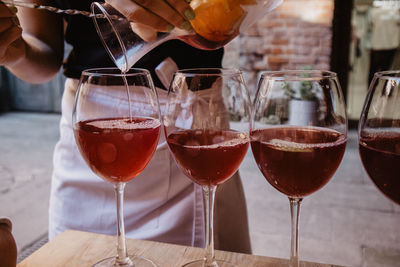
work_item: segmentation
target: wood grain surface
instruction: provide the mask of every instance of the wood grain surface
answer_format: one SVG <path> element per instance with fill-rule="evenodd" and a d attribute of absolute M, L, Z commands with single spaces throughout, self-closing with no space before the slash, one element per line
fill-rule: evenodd
<path fill-rule="evenodd" d="M 66 266 L 70 267 L 81 266 L 90 266 L 104 258 L 114 256 L 116 252 L 116 238 L 112 236 L 70 230 L 61 234 L 35 252 L 27 258 L 17 265 L 17 267 L 61 267 Z M 146 257 L 150 259 L 160 267 L 176 267 L 188 262 L 204 257 L 204 250 L 200 248 L 189 247 L 164 243 L 150 241 L 127 239 L 127 244 L 129 255 L 138 255 Z M 288 261 L 283 259 L 252 255 L 220 251 L 215 251 L 216 258 L 234 263 L 239 267 L 245 267 L 249 266 L 260 267 L 273 267 L 288 266 Z M 331 267 L 335 265 L 307 262 L 301 262 L 301 267 Z"/>

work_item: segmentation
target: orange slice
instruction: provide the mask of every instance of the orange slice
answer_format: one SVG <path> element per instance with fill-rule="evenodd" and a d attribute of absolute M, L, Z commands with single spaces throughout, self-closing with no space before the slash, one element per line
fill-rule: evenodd
<path fill-rule="evenodd" d="M 251 2 L 256 0 L 193 0 L 190 4 L 195 13 L 195 19 L 191 21 L 192 26 L 197 33 L 208 40 L 216 42 L 222 42 L 232 37 L 232 35 L 236 34 L 239 27 L 245 15 L 245 12 L 240 5 L 242 4 L 241 1 L 247 2 Z"/>

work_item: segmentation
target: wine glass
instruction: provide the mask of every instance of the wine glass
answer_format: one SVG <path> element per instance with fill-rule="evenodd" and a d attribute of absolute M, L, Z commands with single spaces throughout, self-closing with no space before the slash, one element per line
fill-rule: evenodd
<path fill-rule="evenodd" d="M 217 186 L 223 183 L 235 173 L 246 154 L 249 144 L 248 132 L 249 128 L 248 121 L 251 108 L 249 95 L 241 71 L 233 69 L 188 69 L 179 71 L 175 73 L 168 92 L 166 109 L 163 113 L 164 131 L 169 148 L 178 165 L 185 175 L 202 188 L 205 219 L 205 258 L 188 263 L 183 266 L 192 267 L 198 266 L 207 267 L 222 267 L 235 266 L 235 264 L 214 259 L 214 241 L 213 222 L 215 193 Z"/>
<path fill-rule="evenodd" d="M 83 71 L 77 89 L 73 111 L 73 126 L 76 143 L 83 158 L 94 173 L 114 186 L 117 206 L 117 256 L 105 259 L 95 264 L 94 266 L 157 266 L 150 260 L 137 256 L 128 257 L 126 248 L 123 212 L 123 197 L 125 184 L 140 174 L 149 162 L 157 148 L 161 125 L 157 94 L 149 72 L 143 69 L 132 69 L 125 73 L 116 68 L 99 68 Z"/>
<path fill-rule="evenodd" d="M 185 42 L 190 45 L 199 49 L 210 50 L 221 48 L 269 12 L 281 4 L 283 0 L 194 0 L 188 1 L 196 16 L 190 21 L 192 29 L 187 30 L 176 28 L 169 32 L 159 32 L 154 39 L 145 41 L 140 35 L 133 31 L 131 22 L 124 18 L 114 7 L 107 3 L 93 2 L 91 6 L 95 28 L 106 50 L 117 67 L 124 71 L 130 68 L 147 53 L 159 45 L 169 40 L 178 39 Z"/>
<path fill-rule="evenodd" d="M 400 101 L 400 71 L 385 71 L 375 73 L 374 77 L 371 83 L 363 108 L 358 128 L 359 140 L 359 151 L 362 162 L 365 169 L 371 179 L 381 192 L 396 203 L 400 205 Z"/>
<path fill-rule="evenodd" d="M 336 74 L 328 71 L 277 71 L 275 72 L 265 72 L 261 74 L 254 102 L 254 110 L 250 123 L 250 139 L 252 151 L 256 162 L 266 180 L 276 189 L 289 198 L 291 217 L 291 240 L 290 267 L 299 267 L 299 241 L 298 237 L 300 204 L 303 198 L 322 188 L 332 177 L 339 165 L 344 154 L 347 138 L 347 121 L 345 103 Z"/>

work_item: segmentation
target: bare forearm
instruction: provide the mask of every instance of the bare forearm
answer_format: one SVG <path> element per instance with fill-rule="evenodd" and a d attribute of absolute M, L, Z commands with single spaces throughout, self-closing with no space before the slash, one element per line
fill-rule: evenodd
<path fill-rule="evenodd" d="M 57 53 L 49 46 L 35 37 L 28 34 L 23 34 L 22 39 L 15 42 L 15 46 L 23 46 L 25 51 L 25 55 L 15 62 L 6 67 L 15 75 L 19 78 L 30 83 L 42 83 L 47 81 L 54 77 L 58 72 L 62 63 L 62 58 L 59 53 Z"/>
<path fill-rule="evenodd" d="M 43 83 L 53 78 L 60 68 L 63 58 L 64 44 L 63 17 L 48 11 L 19 7 L 17 13 L 0 2 L 0 19 L 2 19 L 2 24 L 0 24 L 0 65 L 3 65 L 19 78 L 30 83 Z M 47 0 L 24 0 L 30 2 L 36 1 L 40 4 L 49 5 L 53 1 Z"/>

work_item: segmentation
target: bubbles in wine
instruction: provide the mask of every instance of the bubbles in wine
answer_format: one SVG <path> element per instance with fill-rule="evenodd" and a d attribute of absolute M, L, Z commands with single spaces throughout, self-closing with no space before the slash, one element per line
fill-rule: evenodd
<path fill-rule="evenodd" d="M 156 119 L 132 119 L 132 121 L 128 118 L 124 119 L 106 120 L 96 120 L 88 122 L 87 123 L 88 126 L 92 126 L 101 129 L 105 129 L 105 131 L 109 131 L 111 129 L 143 129 L 156 128 L 160 126 L 160 121 Z"/>

